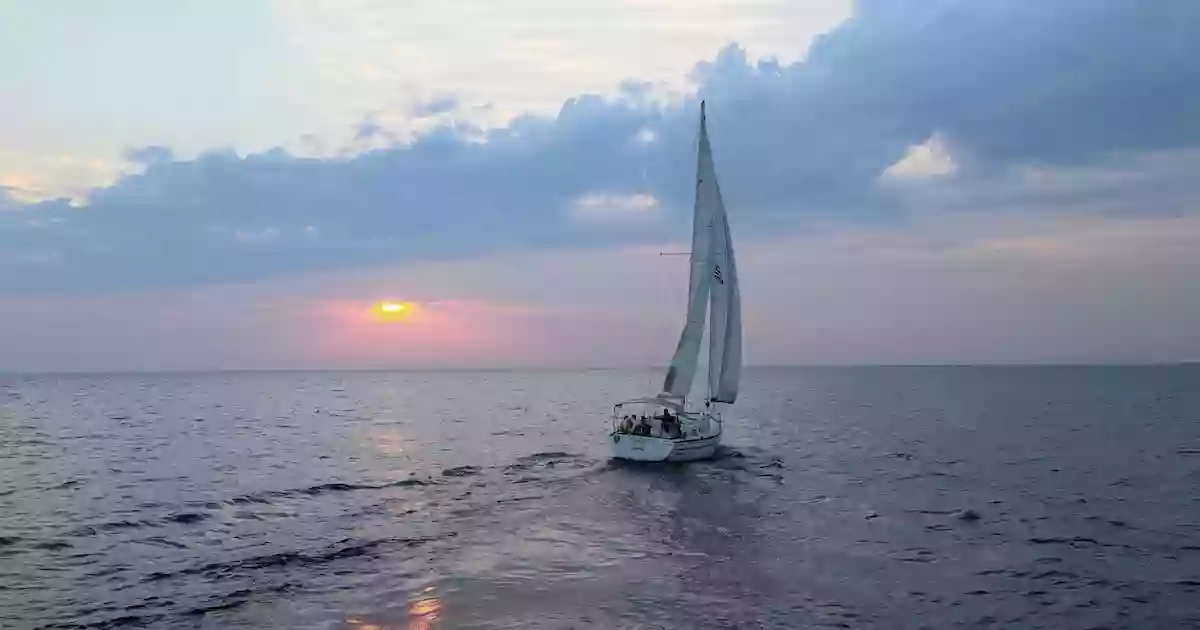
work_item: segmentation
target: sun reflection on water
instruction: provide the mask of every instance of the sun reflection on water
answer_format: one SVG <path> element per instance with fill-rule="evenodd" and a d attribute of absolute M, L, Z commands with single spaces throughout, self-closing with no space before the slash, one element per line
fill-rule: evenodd
<path fill-rule="evenodd" d="M 427 597 L 413 601 L 410 605 L 407 630 L 428 630 L 432 627 L 431 623 L 437 619 L 441 610 L 441 602 L 435 597 Z"/>
<path fill-rule="evenodd" d="M 434 627 L 433 622 L 437 620 L 442 609 L 441 601 L 435 596 L 431 594 L 432 586 L 425 589 L 423 596 L 410 602 L 407 611 L 407 619 L 399 624 L 376 624 L 357 617 L 348 617 L 346 621 L 347 627 L 352 630 L 429 630 Z"/>

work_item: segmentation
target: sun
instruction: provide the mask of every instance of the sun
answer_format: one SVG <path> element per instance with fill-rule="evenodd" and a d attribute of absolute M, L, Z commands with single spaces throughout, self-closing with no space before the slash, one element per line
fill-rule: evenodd
<path fill-rule="evenodd" d="M 411 302 L 391 301 L 383 301 L 374 304 L 371 310 L 377 319 L 384 321 L 400 321 L 405 319 L 411 315 L 415 309 L 415 305 Z"/>

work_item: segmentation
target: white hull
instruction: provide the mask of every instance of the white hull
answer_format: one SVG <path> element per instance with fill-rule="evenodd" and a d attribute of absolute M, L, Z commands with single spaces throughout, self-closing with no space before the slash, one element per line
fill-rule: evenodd
<path fill-rule="evenodd" d="M 700 437 L 674 439 L 614 432 L 609 437 L 613 457 L 618 459 L 647 462 L 669 462 L 691 461 L 711 458 L 720 444 L 721 432 L 712 435 Z"/>

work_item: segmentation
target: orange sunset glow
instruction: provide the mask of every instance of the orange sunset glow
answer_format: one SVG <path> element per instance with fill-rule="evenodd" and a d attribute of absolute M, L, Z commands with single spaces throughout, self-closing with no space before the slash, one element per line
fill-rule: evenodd
<path fill-rule="evenodd" d="M 322 305 L 322 334 L 314 339 L 322 355 L 345 361 L 386 364 L 397 362 L 415 362 L 434 364 L 461 362 L 505 351 L 515 351 L 527 345 L 527 335 L 522 334 L 523 313 L 509 313 L 506 309 L 485 303 L 441 300 L 423 302 L 390 300 L 374 301 L 329 301 Z"/>

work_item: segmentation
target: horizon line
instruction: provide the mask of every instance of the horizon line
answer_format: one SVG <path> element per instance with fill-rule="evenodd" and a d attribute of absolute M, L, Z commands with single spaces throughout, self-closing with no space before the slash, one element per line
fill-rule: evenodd
<path fill-rule="evenodd" d="M 388 373 L 545 372 L 628 371 L 652 371 L 665 370 L 667 366 L 542 366 L 372 367 L 279 367 L 267 368 L 245 367 L 217 368 L 124 369 L 104 370 L 28 370 L 0 369 L 0 376 L 77 375 L 173 375 L 239 373 L 318 373 L 341 372 Z M 1115 368 L 1130 367 L 1183 367 L 1200 365 L 1200 360 L 1167 361 L 1081 362 L 1062 361 L 1026 362 L 903 362 L 801 363 L 769 363 L 745 365 L 743 369 L 852 369 L 915 368 Z"/>

